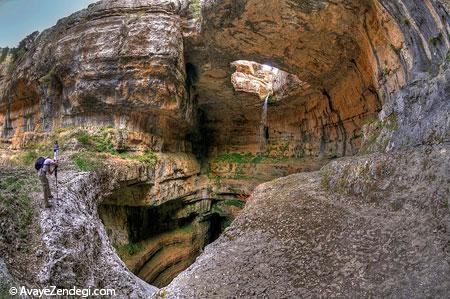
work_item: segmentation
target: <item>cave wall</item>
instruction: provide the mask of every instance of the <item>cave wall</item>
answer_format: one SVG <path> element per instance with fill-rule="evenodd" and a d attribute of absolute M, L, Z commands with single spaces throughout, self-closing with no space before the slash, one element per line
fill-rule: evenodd
<path fill-rule="evenodd" d="M 160 287 L 167 285 L 182 271 L 187 268 L 210 242 L 227 227 L 246 203 L 243 199 L 238 200 L 235 193 L 243 193 L 239 191 L 229 192 L 227 197 L 221 197 L 212 191 L 213 187 L 206 176 L 200 174 L 200 167 L 194 155 L 185 153 L 169 154 L 159 154 L 155 166 L 140 162 L 120 161 L 110 161 L 115 165 L 105 166 L 98 174 L 118 181 L 99 197 L 97 212 L 102 222 L 111 245 L 131 272 L 152 285 Z"/>
<path fill-rule="evenodd" d="M 51 132 L 60 127 L 75 126 L 103 126 L 110 125 L 156 136 L 159 140 L 154 150 L 182 151 L 189 147 L 184 140 L 184 135 L 192 125 L 193 107 L 186 95 L 185 84 L 185 65 L 183 51 L 183 38 L 181 30 L 180 8 L 175 1 L 103 1 L 59 21 L 57 25 L 40 34 L 31 36 L 32 41 L 19 50 L 20 54 L 4 72 L 0 92 L 0 124 L 3 128 L 2 137 L 18 148 L 27 141 L 23 133 L 23 123 L 27 117 L 31 117 L 32 127 L 25 128 L 36 133 Z M 32 109 L 27 101 L 38 105 Z"/>
<path fill-rule="evenodd" d="M 314 156 L 326 154 L 332 156 L 353 155 L 359 150 L 362 140 L 361 127 L 369 119 L 376 118 L 385 101 L 421 72 L 435 73 L 448 53 L 448 15 L 441 1 L 305 1 L 301 3 L 294 1 L 262 2 L 257 1 L 204 1 L 201 37 L 187 41 L 188 60 L 199 67 L 200 75 L 197 85 L 199 109 L 207 112 L 204 124 L 211 156 L 228 151 L 255 152 L 259 150 L 259 122 L 261 118 L 262 102 L 258 97 L 234 90 L 229 81 L 232 70 L 228 64 L 239 59 L 246 59 L 274 66 L 297 76 L 309 86 L 300 94 L 284 99 L 269 109 L 269 150 L 288 145 L 290 156 Z"/>
<path fill-rule="evenodd" d="M 39 34 L 32 34 L 21 45 L 20 54 L 0 69 L 0 122 L 3 142 L 11 148 L 19 148 L 28 142 L 62 126 L 113 126 L 145 134 L 142 138 L 153 138 L 152 149 L 166 151 L 191 151 L 202 143 L 202 155 L 214 156 L 225 151 L 258 152 L 262 101 L 258 96 L 235 90 L 230 82 L 233 70 L 230 64 L 235 60 L 244 59 L 271 65 L 298 77 L 304 85 L 302 90 L 280 100 L 269 109 L 269 153 L 279 147 L 287 147 L 286 155 L 293 157 L 326 155 L 339 156 L 356 154 L 361 145 L 361 127 L 367 119 L 375 118 L 386 100 L 420 73 L 437 74 L 441 62 L 446 59 L 449 47 L 449 16 L 444 1 L 393 1 L 375 0 L 305 1 L 301 2 L 288 0 L 273 2 L 250 0 L 203 1 L 200 8 L 187 1 L 101 1 L 61 21 L 55 26 Z"/>

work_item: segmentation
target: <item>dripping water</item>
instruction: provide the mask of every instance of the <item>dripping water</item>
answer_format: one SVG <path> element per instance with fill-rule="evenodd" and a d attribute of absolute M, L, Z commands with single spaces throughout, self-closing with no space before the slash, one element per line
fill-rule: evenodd
<path fill-rule="evenodd" d="M 266 151 L 267 143 L 269 135 L 267 123 L 268 103 L 270 95 L 267 95 L 264 101 L 261 118 L 260 131 L 260 152 L 264 152 Z"/>

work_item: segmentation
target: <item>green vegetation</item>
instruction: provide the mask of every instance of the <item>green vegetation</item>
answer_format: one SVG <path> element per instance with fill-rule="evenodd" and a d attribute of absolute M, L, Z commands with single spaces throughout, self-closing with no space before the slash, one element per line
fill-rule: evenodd
<path fill-rule="evenodd" d="M 13 157 L 13 162 L 18 165 L 33 166 L 38 157 L 43 156 L 43 157 L 50 156 L 52 154 L 51 150 L 43 148 L 41 144 L 34 144 L 29 147 L 19 154 Z"/>
<path fill-rule="evenodd" d="M 217 203 L 213 203 L 211 207 L 211 213 L 221 215 L 219 216 L 223 216 L 227 214 L 222 208 L 220 205 L 220 202 L 215 202 Z"/>
<path fill-rule="evenodd" d="M 29 196 L 31 185 L 38 186 L 37 179 L 19 175 L 16 173 L 9 175 L 2 174 L 0 177 L 0 210 L 9 215 L 15 219 L 14 223 L 16 232 L 17 232 L 20 238 L 26 238 L 28 235 L 28 229 L 31 222 L 32 214 L 31 200 Z"/>
<path fill-rule="evenodd" d="M 228 206 L 233 206 L 237 207 L 241 209 L 245 206 L 245 201 L 240 200 L 236 199 L 228 199 L 230 200 L 226 200 L 225 199 L 224 204 Z"/>
<path fill-rule="evenodd" d="M 429 39 L 429 43 L 433 45 L 433 46 L 437 46 L 441 41 L 442 35 L 442 33 L 440 33 L 436 36 L 430 37 Z"/>
<path fill-rule="evenodd" d="M 192 233 L 193 231 L 193 226 L 190 222 L 190 224 L 185 225 L 179 228 L 178 231 L 185 233 Z"/>
<path fill-rule="evenodd" d="M 402 24 L 407 26 L 411 25 L 411 23 L 410 19 L 409 19 L 405 17 L 404 16 L 401 20 L 401 22 Z"/>
<path fill-rule="evenodd" d="M 30 149 L 32 150 L 28 150 L 18 155 L 15 160 L 20 164 L 25 165 L 30 165 L 39 157 L 39 153 L 34 149 Z"/>
<path fill-rule="evenodd" d="M 114 147 L 112 139 L 113 129 L 110 127 L 103 127 L 100 131 L 90 134 L 89 132 L 83 131 L 78 132 L 75 137 L 80 144 L 85 148 L 92 151 L 106 153 L 114 154 L 118 154 Z"/>
<path fill-rule="evenodd" d="M 15 164 L 29 166 L 33 165 L 37 158 L 41 156 L 53 156 L 52 150 L 54 141 L 58 139 L 60 148 L 64 149 L 65 145 L 70 139 L 75 138 L 84 150 L 70 156 L 72 160 L 80 171 L 94 171 L 102 165 L 102 161 L 108 158 L 105 154 L 115 156 L 125 160 L 131 160 L 146 163 L 151 165 L 155 165 L 157 161 L 157 156 L 153 151 L 149 150 L 143 153 L 125 152 L 120 152 L 116 150 L 113 141 L 115 130 L 111 127 L 104 127 L 92 133 L 82 129 L 75 129 L 71 127 L 57 129 L 49 136 L 39 142 L 34 142 L 27 144 L 22 152 L 14 156 L 12 160 Z"/>
<path fill-rule="evenodd" d="M 398 129 L 398 122 L 397 115 L 394 113 L 393 113 L 390 115 L 382 121 L 381 125 L 383 129 L 384 128 L 392 131 Z"/>
<path fill-rule="evenodd" d="M 55 68 L 52 68 L 47 74 L 39 79 L 40 83 L 49 84 L 51 84 L 53 81 L 56 74 L 55 73 Z"/>
<path fill-rule="evenodd" d="M 323 189 L 328 190 L 330 186 L 331 174 L 329 170 L 322 170 L 320 173 L 322 177 L 321 182 L 320 184 Z"/>
<path fill-rule="evenodd" d="M 213 181 L 214 181 L 214 182 L 216 189 L 219 189 L 221 186 L 221 182 L 222 178 L 220 176 L 212 174 L 209 170 L 206 174 L 209 179 Z"/>
<path fill-rule="evenodd" d="M 444 199 L 442 202 L 442 207 L 448 209 L 449 207 L 449 200 L 448 199 Z"/>
<path fill-rule="evenodd" d="M 268 105 L 271 106 L 276 104 L 277 102 L 277 100 L 275 96 L 271 95 L 269 95 L 268 101 Z"/>
<path fill-rule="evenodd" d="M 392 211 L 396 212 L 401 210 L 402 208 L 402 204 L 399 202 L 395 201 L 395 202 L 390 203 L 390 207 Z"/>
<path fill-rule="evenodd" d="M 0 64 L 4 62 L 5 61 L 7 56 L 9 52 L 9 48 L 7 47 L 5 48 L 3 48 L 1 53 L 0 56 Z"/>
<path fill-rule="evenodd" d="M 77 153 L 72 156 L 72 159 L 75 164 L 80 170 L 81 171 L 95 171 L 101 164 L 100 159 L 94 155 L 90 154 L 92 153 Z"/>
<path fill-rule="evenodd" d="M 254 155 L 251 153 L 224 153 L 218 156 L 217 156 L 214 162 L 223 162 L 240 164 L 249 163 L 256 163 L 254 164 L 261 162 L 264 158 L 264 156 L 260 155 Z"/>
<path fill-rule="evenodd" d="M 389 43 L 389 46 L 393 52 L 394 51 L 397 55 L 400 55 L 402 48 L 402 46 L 398 47 L 396 47 L 391 43 Z"/>
<path fill-rule="evenodd" d="M 9 291 L 10 287 L 6 283 L 0 282 L 0 298 L 7 298 L 11 297 L 11 295 Z"/>
<path fill-rule="evenodd" d="M 17 67 L 16 63 L 14 62 L 12 62 L 8 64 L 7 73 L 10 76 L 14 73 Z"/>
<path fill-rule="evenodd" d="M 189 8 L 192 13 L 192 14 L 194 17 L 195 18 L 199 18 L 201 15 L 201 7 L 200 0 L 190 0 L 189 3 Z"/>
<path fill-rule="evenodd" d="M 26 50 L 24 48 L 18 47 L 20 48 L 16 48 L 12 49 L 13 61 L 15 61 L 19 60 L 26 54 Z"/>
<path fill-rule="evenodd" d="M 107 132 L 102 132 L 102 134 L 100 135 L 94 135 L 93 138 L 94 145 L 97 152 L 107 152 L 112 154 L 116 154 L 117 152 L 114 147 L 112 140 L 112 135 Z"/>
<path fill-rule="evenodd" d="M 75 137 L 78 142 L 84 147 L 87 147 L 91 145 L 90 136 L 88 132 L 84 131 L 77 133 L 77 135 Z"/>
<path fill-rule="evenodd" d="M 373 150 L 373 146 L 384 147 L 379 150 L 383 150 L 388 144 L 390 140 L 388 139 L 382 140 L 383 143 L 377 144 L 378 138 L 384 129 L 385 130 L 390 131 L 394 131 L 398 129 L 398 123 L 397 114 L 393 113 L 387 117 L 382 121 L 376 119 L 370 120 L 370 122 L 366 124 L 371 126 L 371 131 L 368 136 L 360 150 L 360 153 L 367 153 Z"/>
<path fill-rule="evenodd" d="M 382 75 L 383 77 L 387 77 L 391 72 L 391 69 L 386 65 L 385 65 L 382 70 Z"/>
<path fill-rule="evenodd" d="M 152 165 L 155 165 L 157 161 L 157 157 L 155 153 L 152 151 L 147 151 L 146 153 L 142 154 L 121 153 L 119 155 L 122 159 L 131 160 L 142 162 Z"/>
<path fill-rule="evenodd" d="M 117 254 L 123 259 L 124 258 L 133 256 L 135 254 L 143 249 L 143 247 L 142 243 L 130 243 L 123 245 L 119 246 L 114 244 L 113 246 L 116 250 Z"/>
<path fill-rule="evenodd" d="M 164 289 L 160 290 L 157 294 L 157 296 L 158 296 L 164 299 L 167 297 L 167 291 Z"/>
<path fill-rule="evenodd" d="M 264 162 L 278 162 L 287 160 L 289 157 L 286 156 L 286 152 L 288 151 L 289 147 L 289 142 L 278 147 L 274 147 L 270 149 L 265 153 L 261 153 L 253 154 L 249 152 L 245 153 L 231 152 L 223 153 L 219 155 L 214 159 L 213 163 L 222 162 L 232 163 L 239 164 L 258 164 Z M 275 152 L 275 155 L 271 155 L 272 152 Z"/>
<path fill-rule="evenodd" d="M 138 19 L 139 18 L 140 18 L 144 16 L 146 12 L 145 10 L 141 10 L 137 12 Z"/>

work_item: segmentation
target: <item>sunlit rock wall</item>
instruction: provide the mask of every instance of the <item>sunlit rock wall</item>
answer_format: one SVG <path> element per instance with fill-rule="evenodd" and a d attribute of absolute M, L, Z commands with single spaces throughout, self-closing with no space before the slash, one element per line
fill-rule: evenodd
<path fill-rule="evenodd" d="M 9 69 L 8 78 L 2 80 L 0 99 L 0 122 L 2 126 L 2 137 L 12 142 L 13 147 L 20 146 L 37 133 L 50 132 L 62 126 L 100 126 L 111 125 L 156 136 L 159 140 L 156 149 L 183 150 L 187 147 L 183 137 L 192 124 L 192 103 L 187 101 L 185 86 L 185 70 L 181 24 L 179 13 L 182 8 L 177 1 L 103 1 L 60 21 L 57 25 L 37 36 L 33 36 L 33 43 L 20 50 L 20 54 Z"/>

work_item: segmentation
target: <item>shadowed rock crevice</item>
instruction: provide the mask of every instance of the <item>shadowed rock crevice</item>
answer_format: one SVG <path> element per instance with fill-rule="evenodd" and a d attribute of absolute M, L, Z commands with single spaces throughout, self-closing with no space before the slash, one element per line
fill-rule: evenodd
<path fill-rule="evenodd" d="M 213 201 L 206 200 L 187 203 L 180 199 L 176 199 L 157 206 L 118 206 L 105 204 L 99 206 L 98 213 L 105 227 L 110 240 L 119 255 L 131 271 L 149 284 L 159 287 L 166 286 L 182 271 L 188 267 L 203 250 L 206 245 L 218 238 L 221 233 L 231 222 L 234 216 L 232 210 L 222 210 L 229 207 L 224 204 L 220 210 L 215 202 L 211 208 Z"/>

